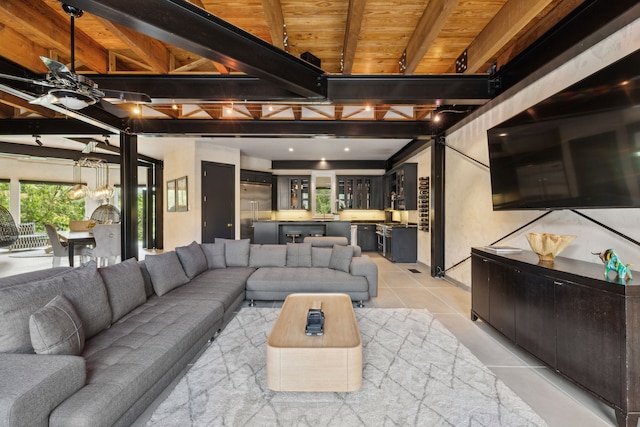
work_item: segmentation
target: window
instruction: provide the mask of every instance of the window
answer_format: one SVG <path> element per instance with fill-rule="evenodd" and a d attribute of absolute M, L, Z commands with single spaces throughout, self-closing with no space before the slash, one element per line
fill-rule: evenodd
<path fill-rule="evenodd" d="M 70 220 L 80 220 L 85 218 L 85 200 L 70 200 L 67 196 L 67 192 L 74 184 L 67 183 L 20 181 L 20 223 L 32 222 L 36 224 L 36 230 L 40 232 L 45 232 L 44 223 L 49 222 L 54 224 L 56 228 L 64 230 L 68 228 Z"/>
<path fill-rule="evenodd" d="M 312 172 L 312 216 L 316 218 L 326 218 L 334 212 L 333 206 L 333 202 L 335 199 L 335 182 L 336 178 L 334 172 Z"/>
<path fill-rule="evenodd" d="M 9 180 L 1 179 L 0 180 L 0 205 L 8 210 L 10 209 L 10 184 Z"/>

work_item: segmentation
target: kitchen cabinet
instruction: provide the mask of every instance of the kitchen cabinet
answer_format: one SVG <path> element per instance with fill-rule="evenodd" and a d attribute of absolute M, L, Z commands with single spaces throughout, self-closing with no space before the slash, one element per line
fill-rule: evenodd
<path fill-rule="evenodd" d="M 536 255 L 528 250 L 518 254 L 497 255 L 475 247 L 472 251 L 472 321 L 480 318 L 498 330 L 515 343 L 550 366 L 557 372 L 594 394 L 615 409 L 618 426 L 636 426 L 640 413 L 640 353 L 636 351 L 640 346 L 640 284 L 626 283 L 602 278 L 603 265 L 557 257 L 551 265 L 540 264 Z"/>
<path fill-rule="evenodd" d="M 243 182 L 257 183 L 270 184 L 272 181 L 272 174 L 268 172 L 257 171 L 242 169 L 240 172 L 240 181 Z"/>
<path fill-rule="evenodd" d="M 286 234 L 299 234 L 300 236 L 296 238 L 296 242 L 302 242 L 305 237 L 318 234 L 329 236 L 335 236 L 346 237 L 348 242 L 350 242 L 351 223 L 348 221 L 256 221 L 254 224 L 254 244 L 284 244 L 292 241 Z"/>
<path fill-rule="evenodd" d="M 368 251 L 375 252 L 377 248 L 377 244 L 376 229 L 375 224 L 357 224 L 357 244 L 361 247 L 362 251 Z"/>
<path fill-rule="evenodd" d="M 310 176 L 278 176 L 278 201 L 277 205 L 279 210 L 295 209 L 310 210 Z"/>
<path fill-rule="evenodd" d="M 337 186 L 338 210 L 351 209 L 375 209 L 379 210 L 383 209 L 382 202 L 382 194 L 383 190 L 382 185 L 383 180 L 382 176 L 337 176 Z"/>
<path fill-rule="evenodd" d="M 385 174 L 384 183 L 384 208 L 399 210 L 417 210 L 417 163 L 405 163 L 391 170 Z"/>
<path fill-rule="evenodd" d="M 391 229 L 388 236 L 386 238 L 386 248 L 385 257 L 393 262 L 408 263 L 415 263 L 417 260 L 417 227 L 412 227 L 396 226 Z"/>

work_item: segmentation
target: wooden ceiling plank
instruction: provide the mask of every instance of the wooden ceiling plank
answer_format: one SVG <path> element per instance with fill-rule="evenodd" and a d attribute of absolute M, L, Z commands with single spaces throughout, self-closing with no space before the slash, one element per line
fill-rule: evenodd
<path fill-rule="evenodd" d="M 388 111 L 390 110 L 391 106 L 389 105 L 376 105 L 375 110 L 375 119 L 378 120 L 383 120 Z"/>
<path fill-rule="evenodd" d="M 36 44 L 17 32 L 5 25 L 0 24 L 0 40 L 3 40 L 0 44 L 0 56 L 10 60 L 32 71 L 42 73 L 47 72 L 47 68 L 38 56 L 47 56 L 48 50 Z M 29 52 L 29 55 L 25 55 L 25 52 Z"/>
<path fill-rule="evenodd" d="M 34 104 L 31 104 L 27 101 L 11 94 L 0 91 L 0 102 L 18 109 L 22 109 L 42 116 L 46 118 L 52 118 L 56 117 L 56 113 L 52 110 L 42 106 Z"/>
<path fill-rule="evenodd" d="M 325 117 L 328 119 L 332 119 L 334 118 L 334 114 L 327 113 L 327 112 L 310 105 L 305 105 L 304 107 L 309 110 L 315 112 L 315 113 Z"/>
<path fill-rule="evenodd" d="M 433 43 L 440 33 L 445 24 L 458 5 L 459 0 L 431 0 L 428 4 L 415 29 L 406 47 L 406 68 L 403 72 L 408 75 L 414 72 Z"/>
<path fill-rule="evenodd" d="M 526 31 L 524 35 L 518 38 L 517 42 L 511 46 L 506 51 L 499 55 L 496 62 L 499 69 L 520 53 L 538 39 L 577 7 L 585 1 L 583 0 L 563 0 L 558 4 L 534 26 Z"/>
<path fill-rule="evenodd" d="M 290 108 L 292 108 L 292 110 L 295 122 L 296 121 L 300 121 L 302 118 L 302 106 L 300 105 L 294 105 Z"/>
<path fill-rule="evenodd" d="M 166 75 L 169 71 L 169 54 L 168 50 L 163 43 L 157 40 L 120 25 L 111 22 L 105 19 L 100 18 L 101 23 L 110 31 L 128 45 L 132 51 L 145 60 L 151 67 L 153 71 Z"/>
<path fill-rule="evenodd" d="M 181 117 L 181 111 L 180 106 L 176 105 L 176 108 L 173 108 L 173 106 L 161 105 L 148 105 L 146 106 L 150 108 L 168 116 L 169 117 L 176 119 Z"/>
<path fill-rule="evenodd" d="M 119 52 L 110 52 L 110 55 L 113 55 L 113 57 L 118 58 L 118 57 L 126 61 L 128 61 L 138 66 L 147 70 L 151 71 L 151 67 L 149 64 L 143 63 L 129 56 L 123 54 Z M 117 66 L 111 71 L 116 71 Z"/>
<path fill-rule="evenodd" d="M 222 116 L 222 105 L 220 104 L 199 104 L 198 106 L 205 112 L 213 119 L 220 119 Z"/>
<path fill-rule="evenodd" d="M 254 120 L 260 120 L 262 117 L 262 104 L 245 104 L 245 106 L 251 115 Z"/>
<path fill-rule="evenodd" d="M 212 62 L 213 62 L 206 58 L 200 58 L 196 60 L 175 69 L 171 70 L 172 73 L 179 73 L 186 72 L 190 71 L 207 63 Z"/>
<path fill-rule="evenodd" d="M 271 44 L 279 48 L 285 50 L 284 37 L 284 33 L 285 23 L 281 4 L 280 0 L 262 0 L 263 7 L 271 37 Z"/>
<path fill-rule="evenodd" d="M 70 22 L 40 0 L 3 0 L 0 9 L 0 20 L 7 22 L 15 21 L 40 37 L 51 41 L 52 47 L 63 52 L 70 52 Z M 76 27 L 75 32 L 75 57 L 92 70 L 103 74 L 107 72 L 107 50 Z"/>
<path fill-rule="evenodd" d="M 342 58 L 342 73 L 346 75 L 350 75 L 352 71 L 362 24 L 366 4 L 366 0 L 350 0 L 343 45 Z"/>
<path fill-rule="evenodd" d="M 1 99 L 0 101 L 0 118 L 12 118 L 16 116 L 19 112 L 19 110 L 13 106 L 8 104 L 3 103 Z"/>
<path fill-rule="evenodd" d="M 206 8 L 202 2 L 201 0 L 189 0 L 190 2 L 191 3 L 201 8 L 202 9 L 206 10 Z"/>
<path fill-rule="evenodd" d="M 487 62 L 514 37 L 553 0 L 509 0 L 500 10 L 467 48 L 467 69 L 465 73 L 469 74 L 478 72 Z"/>
<path fill-rule="evenodd" d="M 277 107 L 271 106 L 271 108 L 267 114 L 263 114 L 261 118 L 266 119 L 271 118 L 277 115 L 290 109 L 291 109 L 291 106 L 287 105 L 283 105 L 285 106 L 279 106 Z"/>

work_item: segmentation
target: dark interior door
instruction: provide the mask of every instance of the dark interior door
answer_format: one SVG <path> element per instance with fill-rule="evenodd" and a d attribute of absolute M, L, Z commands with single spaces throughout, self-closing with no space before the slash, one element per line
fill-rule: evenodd
<path fill-rule="evenodd" d="M 208 162 L 202 162 L 202 182 L 203 212 L 202 243 L 212 243 L 216 237 L 234 239 L 235 237 L 235 166 L 233 165 Z"/>

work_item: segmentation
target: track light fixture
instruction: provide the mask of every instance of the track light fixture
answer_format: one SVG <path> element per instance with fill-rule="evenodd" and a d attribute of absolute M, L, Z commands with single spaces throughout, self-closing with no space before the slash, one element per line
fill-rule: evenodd
<path fill-rule="evenodd" d="M 38 146 L 42 147 L 43 145 L 42 141 L 40 140 L 40 136 L 38 135 L 34 135 L 35 141 L 35 142 Z"/>

